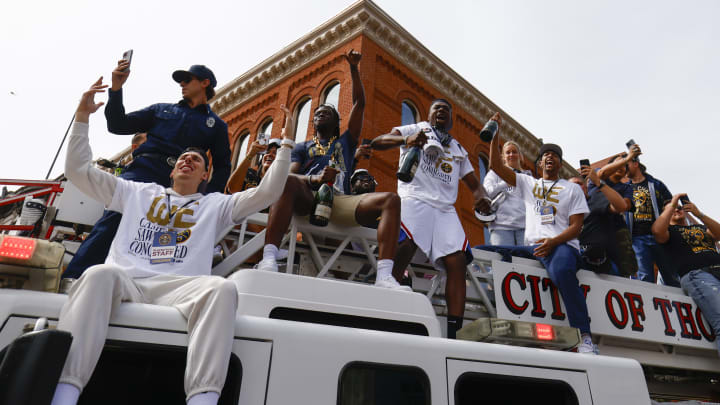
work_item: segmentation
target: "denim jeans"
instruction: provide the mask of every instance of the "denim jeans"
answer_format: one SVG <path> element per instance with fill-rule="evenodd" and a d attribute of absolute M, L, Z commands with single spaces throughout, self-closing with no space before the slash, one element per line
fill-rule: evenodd
<path fill-rule="evenodd" d="M 700 309 L 705 319 L 706 319 L 716 336 L 715 342 L 720 353 L 720 280 L 711 274 L 702 270 L 693 270 L 682 277 L 680 281 L 683 290 L 693 299 Z"/>
<path fill-rule="evenodd" d="M 578 250 L 567 244 L 563 244 L 556 247 L 548 257 L 534 257 L 533 250 L 539 245 L 527 246 L 478 246 L 479 249 L 497 252 L 502 255 L 504 261 L 511 261 L 511 256 L 534 258 L 540 261 L 548 272 L 550 278 L 557 288 L 565 305 L 570 326 L 577 328 L 583 333 L 590 333 L 590 323 L 586 301 L 578 281 L 576 273 L 580 266 L 581 258 Z"/>
<path fill-rule="evenodd" d="M 490 231 L 490 244 L 495 246 L 502 245 L 520 246 L 524 244 L 524 229 L 509 230 L 495 229 Z"/>
<path fill-rule="evenodd" d="M 655 283 L 654 269 L 653 264 L 657 264 L 658 268 L 663 279 L 664 284 L 669 286 L 680 287 L 680 283 L 664 247 L 656 242 L 653 235 L 635 235 L 632 239 L 632 243 L 638 263 L 638 279 L 644 281 Z"/>

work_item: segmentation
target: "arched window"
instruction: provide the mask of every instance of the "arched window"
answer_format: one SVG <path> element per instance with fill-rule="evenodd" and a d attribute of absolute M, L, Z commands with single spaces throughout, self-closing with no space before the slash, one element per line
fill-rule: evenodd
<path fill-rule="evenodd" d="M 486 175 L 488 171 L 489 165 L 489 161 L 487 157 L 480 153 L 478 162 L 479 170 L 479 176 L 480 184 L 482 184 Z M 489 230 L 487 226 L 483 227 L 484 241 L 485 245 L 490 243 L 490 235 Z"/>
<path fill-rule="evenodd" d="M 233 167 L 237 167 L 238 162 L 239 162 L 244 158 L 247 153 L 247 151 L 249 140 L 249 131 L 245 130 L 237 139 L 235 145 L 234 151 L 232 159 L 232 163 Z"/>
<path fill-rule="evenodd" d="M 270 138 L 272 131 L 273 127 L 273 123 L 272 119 L 268 119 L 267 121 L 262 124 L 260 129 L 258 133 L 266 134 L 268 139 L 269 138 Z"/>
<path fill-rule="evenodd" d="M 296 108 L 295 138 L 295 142 L 303 142 L 306 140 L 310 117 L 311 116 L 310 112 L 312 101 L 309 97 L 299 102 Z"/>
<path fill-rule="evenodd" d="M 327 86 L 323 93 L 323 103 L 327 103 L 331 104 L 337 108 L 338 108 L 339 102 L 340 86 L 339 82 L 334 82 Z"/>
<path fill-rule="evenodd" d="M 418 118 L 417 110 L 411 102 L 406 100 L 402 102 L 401 109 L 402 109 L 401 124 L 406 125 L 413 124 L 417 122 L 417 116 Z"/>

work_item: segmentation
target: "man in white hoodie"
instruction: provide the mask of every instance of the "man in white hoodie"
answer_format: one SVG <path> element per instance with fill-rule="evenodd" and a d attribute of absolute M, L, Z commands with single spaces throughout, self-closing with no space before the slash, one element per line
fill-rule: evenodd
<path fill-rule="evenodd" d="M 75 404 L 93 372 L 106 339 L 109 319 L 121 302 L 137 302 L 175 307 L 188 321 L 188 355 L 185 376 L 185 388 L 188 404 L 195 405 L 216 404 L 225 381 L 230 356 L 237 302 L 237 293 L 233 282 L 210 274 L 214 242 L 223 230 L 271 204 L 280 196 L 286 181 L 293 141 L 285 138 L 276 160 L 258 187 L 231 195 L 215 193 L 204 195 L 197 191 L 209 177 L 207 157 L 203 151 L 189 148 L 179 157 L 171 174 L 172 189 L 152 183 L 138 183 L 113 176 L 93 167 L 88 137 L 88 117 L 104 103 L 94 103 L 94 95 L 105 91 L 101 77 L 82 97 L 76 113 L 68 148 L 65 169 L 66 177 L 83 192 L 123 215 L 120 225 L 105 263 L 90 267 L 70 290 L 68 300 L 61 311 L 58 328 L 72 333 L 73 341 L 53 399 L 53 405 Z"/>

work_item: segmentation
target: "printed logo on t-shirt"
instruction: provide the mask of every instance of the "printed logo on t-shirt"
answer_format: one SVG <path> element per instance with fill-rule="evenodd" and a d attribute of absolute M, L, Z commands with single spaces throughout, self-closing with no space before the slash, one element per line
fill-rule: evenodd
<path fill-rule="evenodd" d="M 639 185 L 633 188 L 633 200 L 635 209 L 633 218 L 635 222 L 652 222 L 654 217 L 652 202 L 650 196 L 650 192 L 648 188 L 642 185 Z"/>
<path fill-rule="evenodd" d="M 166 200 L 162 195 L 154 198 L 145 217 L 140 219 L 135 235 L 129 246 L 128 253 L 129 254 L 143 258 L 150 258 L 154 235 L 159 232 L 165 231 L 169 229 L 177 230 L 176 241 L 177 246 L 174 253 L 174 262 L 181 263 L 188 253 L 187 245 L 182 245 L 190 239 L 192 233 L 190 228 L 195 225 L 196 222 L 192 220 L 195 210 L 189 207 L 198 206 L 198 202 L 181 209 L 177 206 L 173 205 L 171 209 L 173 214 L 171 219 L 171 212 L 167 210 Z M 161 235 L 159 242 L 171 242 L 166 240 L 167 235 Z"/>
<path fill-rule="evenodd" d="M 421 165 L 421 169 L 429 176 L 446 184 L 450 184 L 452 180 L 451 173 L 453 169 L 452 163 L 453 159 L 448 157 L 433 155 L 424 153 Z"/>
<path fill-rule="evenodd" d="M 712 252 L 716 252 L 712 238 L 700 227 L 692 226 L 690 227 L 682 228 L 680 233 L 685 243 L 689 245 L 693 253 Z"/>

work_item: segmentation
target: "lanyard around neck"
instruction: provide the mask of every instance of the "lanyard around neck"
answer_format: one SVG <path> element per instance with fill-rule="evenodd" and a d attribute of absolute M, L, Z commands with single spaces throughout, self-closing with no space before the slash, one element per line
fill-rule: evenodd
<path fill-rule="evenodd" d="M 544 181 L 544 179 L 541 179 L 542 186 L 543 190 L 543 200 L 547 201 L 547 194 L 550 194 L 553 188 L 557 183 L 559 181 L 559 177 L 550 187 L 548 190 L 545 190 Z"/>
<path fill-rule="evenodd" d="M 170 223 L 175 214 L 181 210 L 197 200 L 190 200 L 177 209 L 173 211 L 171 205 L 170 195 L 166 193 L 167 207 L 169 214 L 168 223 Z"/>

